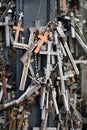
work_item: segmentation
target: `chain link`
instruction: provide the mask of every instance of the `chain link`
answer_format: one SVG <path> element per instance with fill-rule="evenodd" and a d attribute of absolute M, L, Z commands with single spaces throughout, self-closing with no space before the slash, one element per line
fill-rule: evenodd
<path fill-rule="evenodd" d="M 22 0 L 22 11 L 24 15 L 24 0 Z M 24 16 L 22 19 L 22 25 L 24 28 Z"/>
<path fill-rule="evenodd" d="M 35 53 L 34 55 L 35 66 L 36 76 L 38 78 L 39 78 L 38 67 L 37 55 Z"/>
<path fill-rule="evenodd" d="M 47 24 L 50 20 L 50 0 L 47 0 Z"/>

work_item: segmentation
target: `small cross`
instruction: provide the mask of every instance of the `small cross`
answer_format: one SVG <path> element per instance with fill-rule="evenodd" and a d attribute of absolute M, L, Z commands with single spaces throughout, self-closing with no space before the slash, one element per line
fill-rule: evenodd
<path fill-rule="evenodd" d="M 19 21 L 18 24 L 18 26 L 13 26 L 13 29 L 16 30 L 15 41 L 13 42 L 17 42 L 18 40 L 19 33 L 20 31 L 23 32 L 24 30 L 25 29 L 21 27 L 21 21 Z"/>
<path fill-rule="evenodd" d="M 39 34 L 38 37 L 38 38 L 42 39 L 41 40 L 36 48 L 34 52 L 37 54 L 40 50 L 41 46 L 45 43 L 43 42 L 48 43 L 47 36 L 48 38 L 49 33 L 46 31 L 44 34 L 44 36 Z"/>
<path fill-rule="evenodd" d="M 62 0 L 62 8 L 63 12 L 66 12 L 66 1 L 64 0 Z"/>
<path fill-rule="evenodd" d="M 22 11 L 19 15 L 20 17 L 19 18 L 19 22 L 22 18 L 23 16 L 24 18 L 24 15 Z"/>

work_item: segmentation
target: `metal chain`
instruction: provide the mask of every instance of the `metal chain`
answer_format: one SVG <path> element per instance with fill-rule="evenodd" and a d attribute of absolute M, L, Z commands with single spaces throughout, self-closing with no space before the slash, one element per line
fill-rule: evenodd
<path fill-rule="evenodd" d="M 47 0 L 47 24 L 50 20 L 50 0 Z"/>
<path fill-rule="evenodd" d="M 36 77 L 39 78 L 38 67 L 37 55 L 35 53 L 34 56 L 35 59 L 33 60 L 35 61 L 35 65 Z"/>
<path fill-rule="evenodd" d="M 22 10 L 24 16 L 24 0 L 22 0 Z M 24 27 L 24 17 L 22 17 L 22 27 Z M 24 32 L 22 34 L 24 37 Z"/>
<path fill-rule="evenodd" d="M 22 11 L 24 15 L 24 0 L 22 0 Z M 24 16 L 22 19 L 22 25 L 24 28 Z"/>

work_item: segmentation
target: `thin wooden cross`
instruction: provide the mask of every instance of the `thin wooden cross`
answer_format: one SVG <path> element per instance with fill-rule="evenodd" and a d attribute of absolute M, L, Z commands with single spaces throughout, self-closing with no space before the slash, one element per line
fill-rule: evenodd
<path fill-rule="evenodd" d="M 3 99 L 4 103 L 7 99 L 8 101 L 8 95 L 6 85 L 6 77 L 8 77 L 10 75 L 6 73 L 5 68 L 6 67 L 2 67 L 2 72 L 0 72 L 0 73 L 2 80 L 3 91 L 4 97 L 4 101 Z M 6 110 L 4 114 L 5 114 L 5 119 L 7 122 L 9 118 L 8 114 L 8 110 Z"/>
<path fill-rule="evenodd" d="M 13 29 L 16 30 L 15 41 L 14 40 L 15 43 L 18 42 L 19 33 L 24 31 L 24 28 L 21 27 L 21 21 L 22 20 L 18 21 L 18 26 L 13 26 Z"/>
<path fill-rule="evenodd" d="M 44 36 L 40 34 L 39 33 L 38 38 L 42 39 L 41 40 L 36 48 L 34 52 L 37 54 L 40 50 L 41 46 L 45 43 L 43 42 L 48 43 L 48 39 L 47 38 L 49 34 L 47 31 L 44 33 Z"/>

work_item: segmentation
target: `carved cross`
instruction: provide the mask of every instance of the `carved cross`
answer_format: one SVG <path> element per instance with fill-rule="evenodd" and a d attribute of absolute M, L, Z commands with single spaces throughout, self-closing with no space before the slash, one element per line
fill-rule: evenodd
<path fill-rule="evenodd" d="M 24 28 L 21 27 L 21 21 L 19 21 L 18 24 L 18 26 L 13 26 L 13 29 L 16 30 L 15 41 L 14 40 L 15 43 L 18 42 L 19 33 L 24 31 Z"/>
<path fill-rule="evenodd" d="M 34 52 L 37 54 L 40 50 L 41 46 L 45 43 L 43 42 L 48 43 L 48 39 L 47 38 L 49 34 L 47 31 L 44 33 L 44 36 L 39 34 L 38 37 L 38 38 L 42 39 L 41 40 L 36 48 Z"/>

